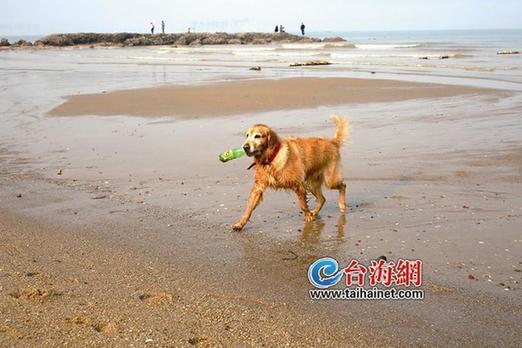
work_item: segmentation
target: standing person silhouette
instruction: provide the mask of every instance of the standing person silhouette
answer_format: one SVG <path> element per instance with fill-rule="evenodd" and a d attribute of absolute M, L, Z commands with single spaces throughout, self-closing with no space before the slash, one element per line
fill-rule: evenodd
<path fill-rule="evenodd" d="M 303 22 L 300 27 L 302 35 L 304 36 L 305 34 L 305 26 Z"/>
<path fill-rule="evenodd" d="M 155 28 L 153 23 L 151 21 L 150 26 L 151 24 L 150 32 L 151 30 L 151 34 L 154 34 L 154 30 Z"/>
<path fill-rule="evenodd" d="M 279 26 L 277 25 L 276 24 L 274 32 L 277 32 L 275 33 L 279 32 Z"/>
<path fill-rule="evenodd" d="M 165 22 L 162 20 L 161 22 L 162 34 L 165 34 Z"/>

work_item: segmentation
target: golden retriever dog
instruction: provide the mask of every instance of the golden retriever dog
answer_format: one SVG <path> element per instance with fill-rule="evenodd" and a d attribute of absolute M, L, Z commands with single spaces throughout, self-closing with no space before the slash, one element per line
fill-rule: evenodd
<path fill-rule="evenodd" d="M 257 124 L 249 128 L 246 133 L 246 139 L 243 148 L 247 156 L 254 157 L 255 175 L 255 181 L 249 196 L 246 209 L 239 221 L 232 226 L 234 230 L 239 231 L 246 225 L 253 211 L 262 200 L 264 192 L 267 188 L 293 190 L 296 194 L 306 222 L 314 220 L 325 203 L 325 198 L 322 192 L 323 183 L 327 188 L 339 191 L 338 205 L 341 212 L 345 212 L 346 208 L 345 194 L 346 186 L 342 179 L 340 157 L 340 147 L 350 133 L 350 125 L 348 121 L 340 116 L 335 115 L 330 118 L 336 123 L 336 131 L 333 138 L 313 137 L 304 138 L 290 137 L 283 139 L 278 136 L 274 130 L 264 124 Z M 307 202 L 307 192 L 311 192 L 317 201 L 313 210 L 309 210 Z"/>

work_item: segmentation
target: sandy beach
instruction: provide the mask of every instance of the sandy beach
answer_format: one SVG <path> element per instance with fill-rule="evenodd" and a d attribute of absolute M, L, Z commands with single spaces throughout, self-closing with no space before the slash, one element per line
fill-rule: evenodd
<path fill-rule="evenodd" d="M 74 96 L 48 113 L 53 116 L 96 115 L 100 116 L 123 115 L 163 117 L 167 116 L 188 117 L 235 115 L 242 113 L 266 112 L 278 110 L 302 109 L 353 103 L 390 102 L 411 99 L 438 98 L 461 95 L 493 92 L 477 88 L 385 80 L 373 80 L 342 78 L 290 78 L 292 79 L 235 81 L 219 84 L 191 86 L 170 86 L 142 89 L 136 89 L 89 95 Z"/>
<path fill-rule="evenodd" d="M 449 69 L 437 74 L 418 66 L 414 72 L 363 72 L 341 65 L 296 70 L 288 67 L 289 57 L 275 63 L 267 58 L 260 73 L 247 70 L 253 60 L 227 48 L 209 48 L 214 51 L 161 49 L 79 49 L 0 52 L 2 63 L 0 153 L 0 346 L 306 346 L 345 347 L 462 346 L 516 346 L 520 343 L 522 244 L 522 127 L 520 120 L 522 97 L 516 76 L 507 81 L 504 69 L 497 76 L 475 71 L 469 75 Z M 257 122 L 271 125 L 282 136 L 333 136 L 334 128 L 328 115 L 343 114 L 352 122 L 353 134 L 342 152 L 343 173 L 348 187 L 348 212 L 340 214 L 335 204 L 336 192 L 325 191 L 327 201 L 317 221 L 305 224 L 293 194 L 269 191 L 244 231 L 232 232 L 231 227 L 243 211 L 253 179 L 246 157 L 224 164 L 217 160 L 219 152 L 241 145 L 246 127 Z M 332 301 L 310 300 L 307 273 L 310 263 L 326 255 L 343 262 L 356 258 L 365 265 L 380 257 L 422 259 L 424 266 L 423 301 Z M 304 49 L 276 47 L 284 52 Z"/>

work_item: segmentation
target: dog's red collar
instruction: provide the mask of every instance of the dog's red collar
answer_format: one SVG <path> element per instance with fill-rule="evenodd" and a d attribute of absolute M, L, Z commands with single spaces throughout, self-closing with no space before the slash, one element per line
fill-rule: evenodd
<path fill-rule="evenodd" d="M 277 143 L 269 158 L 261 164 L 266 165 L 267 165 L 271 164 L 277 155 L 280 150 L 281 146 L 281 143 Z M 252 167 L 256 165 L 256 162 L 254 162 L 246 169 L 248 170 L 252 168 Z"/>
<path fill-rule="evenodd" d="M 268 159 L 264 164 L 267 165 L 271 163 L 275 158 L 280 150 L 281 146 L 281 144 L 279 143 L 277 143 L 269 158 Z"/>

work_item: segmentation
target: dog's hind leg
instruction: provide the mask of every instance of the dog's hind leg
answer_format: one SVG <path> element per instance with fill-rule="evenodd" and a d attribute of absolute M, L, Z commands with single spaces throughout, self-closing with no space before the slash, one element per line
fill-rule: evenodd
<path fill-rule="evenodd" d="M 338 190 L 339 194 L 338 203 L 340 212 L 346 212 L 346 185 L 343 181 L 340 172 L 340 167 L 337 161 L 334 163 L 330 164 L 326 171 L 326 176 L 325 180 L 326 186 L 330 189 Z"/>
<path fill-rule="evenodd" d="M 295 192 L 298 198 L 300 205 L 300 207 L 304 214 L 305 220 L 306 222 L 310 222 L 314 219 L 314 215 L 310 212 L 308 207 L 306 195 L 306 190 L 303 186 L 299 186 L 295 188 L 294 189 L 294 193 Z"/>
<path fill-rule="evenodd" d="M 318 215 L 319 212 L 322 208 L 325 202 L 326 201 L 321 189 L 321 183 L 314 183 L 314 184 L 310 189 L 310 191 L 314 196 L 316 200 L 316 205 L 312 211 L 311 212 L 311 213 L 314 217 Z"/>
<path fill-rule="evenodd" d="M 240 221 L 232 226 L 235 231 L 239 231 L 245 226 L 249 219 L 253 211 L 257 206 L 261 202 L 263 194 L 265 190 L 265 186 L 259 183 L 255 183 L 250 193 L 246 209 L 241 218 Z"/>

